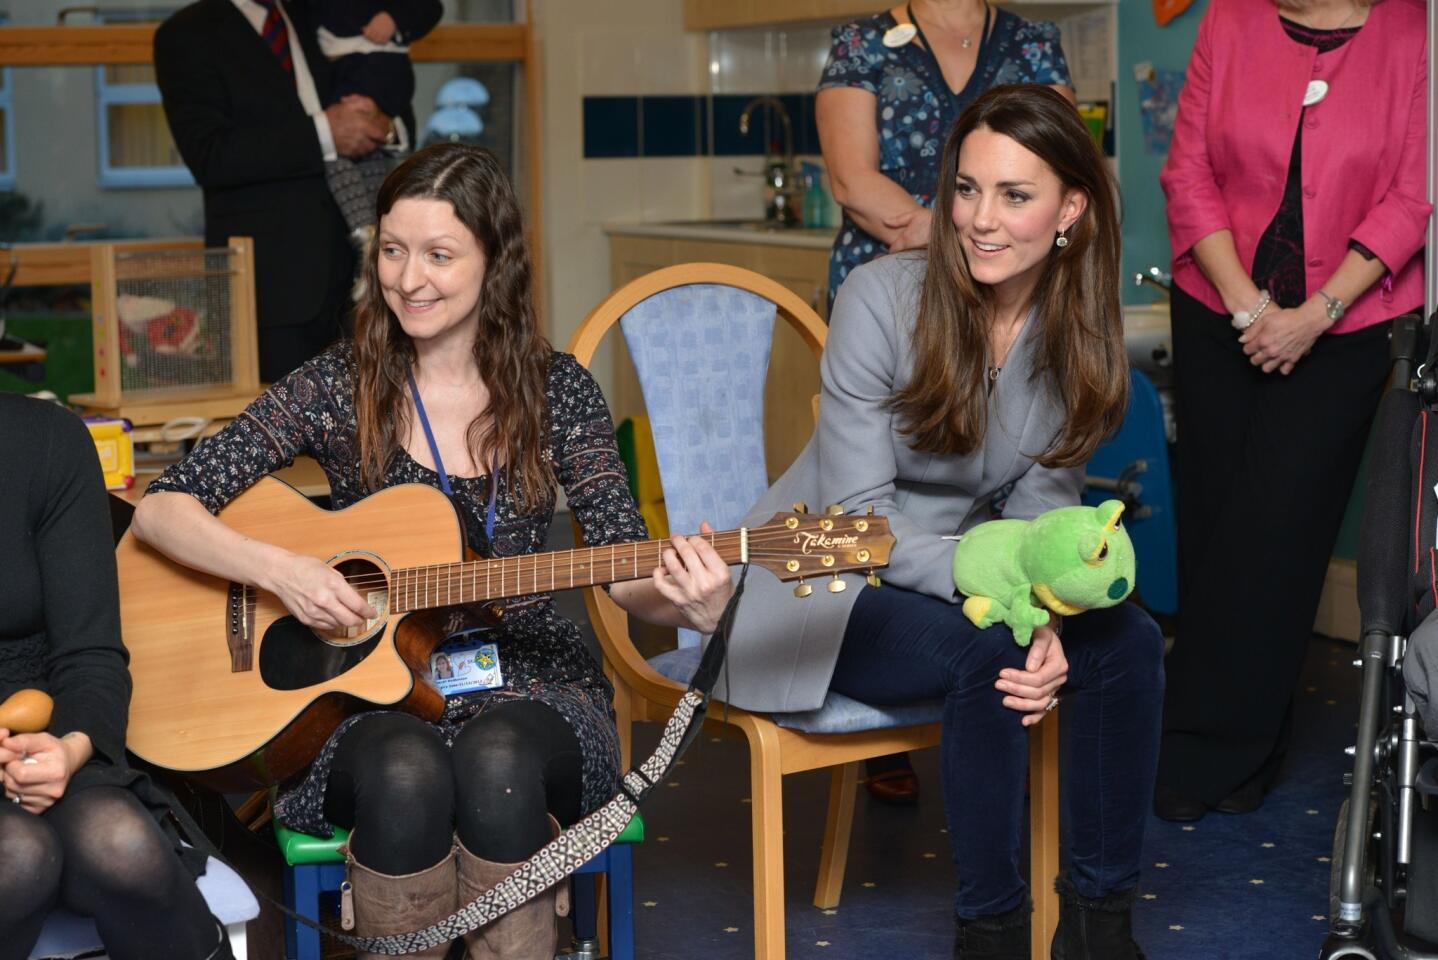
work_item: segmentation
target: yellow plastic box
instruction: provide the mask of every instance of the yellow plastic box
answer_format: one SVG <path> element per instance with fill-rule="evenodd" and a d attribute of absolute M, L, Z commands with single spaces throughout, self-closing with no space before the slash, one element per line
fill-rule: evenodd
<path fill-rule="evenodd" d="M 102 417 L 85 417 L 85 421 L 97 449 L 107 489 L 122 490 L 131 488 L 135 483 L 134 452 L 131 422 L 127 419 Z"/>

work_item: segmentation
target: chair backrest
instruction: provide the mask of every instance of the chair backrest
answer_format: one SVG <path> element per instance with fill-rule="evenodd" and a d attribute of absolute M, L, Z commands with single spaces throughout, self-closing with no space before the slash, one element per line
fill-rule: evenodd
<path fill-rule="evenodd" d="M 652 431 L 670 531 L 695 532 L 703 519 L 718 529 L 733 527 L 769 486 L 764 451 L 764 391 L 776 316 L 794 325 L 818 358 L 826 330 L 818 315 L 790 290 L 752 271 L 720 264 L 684 264 L 647 274 L 613 293 L 588 316 L 571 344 L 571 351 L 587 366 L 602 335 L 618 321 L 637 372 Z M 697 635 L 681 630 L 680 646 L 698 643 Z"/>

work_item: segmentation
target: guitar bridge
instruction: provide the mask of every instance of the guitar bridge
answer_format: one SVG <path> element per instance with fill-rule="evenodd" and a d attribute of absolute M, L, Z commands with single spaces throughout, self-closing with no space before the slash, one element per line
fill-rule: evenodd
<path fill-rule="evenodd" d="M 235 673 L 252 671 L 253 667 L 255 613 L 256 597 L 249 586 L 232 582 L 229 586 L 227 628 L 227 643 L 231 657 L 231 671 Z"/>

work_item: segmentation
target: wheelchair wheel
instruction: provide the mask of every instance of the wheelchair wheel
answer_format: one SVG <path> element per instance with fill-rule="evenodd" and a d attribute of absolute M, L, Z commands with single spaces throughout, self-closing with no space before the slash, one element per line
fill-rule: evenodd
<path fill-rule="evenodd" d="M 1338 917 L 1339 899 L 1344 856 L 1348 833 L 1350 800 L 1345 799 L 1340 809 L 1335 827 L 1332 854 L 1330 862 L 1329 911 L 1330 921 L 1336 922 Z M 1377 853 L 1371 840 L 1365 844 L 1364 870 L 1362 876 L 1362 886 L 1366 890 L 1375 884 L 1376 869 L 1375 860 Z M 1367 835 L 1371 838 L 1373 831 L 1376 797 L 1370 802 L 1367 820 Z"/>
<path fill-rule="evenodd" d="M 1438 943 L 1438 803 L 1425 810 L 1419 805 L 1413 813 L 1411 856 L 1407 871 L 1406 896 L 1404 906 L 1404 927 L 1407 932 L 1430 943 Z"/>

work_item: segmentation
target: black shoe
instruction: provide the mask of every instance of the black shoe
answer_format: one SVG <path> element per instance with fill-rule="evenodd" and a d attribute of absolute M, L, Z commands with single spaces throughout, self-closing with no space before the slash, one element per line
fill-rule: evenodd
<path fill-rule="evenodd" d="M 954 960 L 1030 960 L 1030 917 L 1033 903 L 1026 897 L 1023 903 L 1006 913 L 967 920 L 956 918 L 956 932 L 953 955 Z"/>
<path fill-rule="evenodd" d="M 1153 804 L 1154 813 L 1161 819 L 1171 822 L 1194 822 L 1202 819 L 1209 808 L 1201 801 L 1183 796 L 1173 789 L 1160 784 L 1155 789 Z"/>
<path fill-rule="evenodd" d="M 1134 890 L 1095 899 L 1078 895 L 1067 876 L 1061 876 L 1055 884 L 1060 897 L 1060 916 L 1050 951 L 1051 960 L 1147 960 L 1132 936 L 1131 912 Z"/>
<path fill-rule="evenodd" d="M 1262 806 L 1266 793 L 1260 777 L 1256 776 L 1236 789 L 1216 805 L 1214 809 L 1222 813 L 1239 815 L 1254 812 Z"/>

